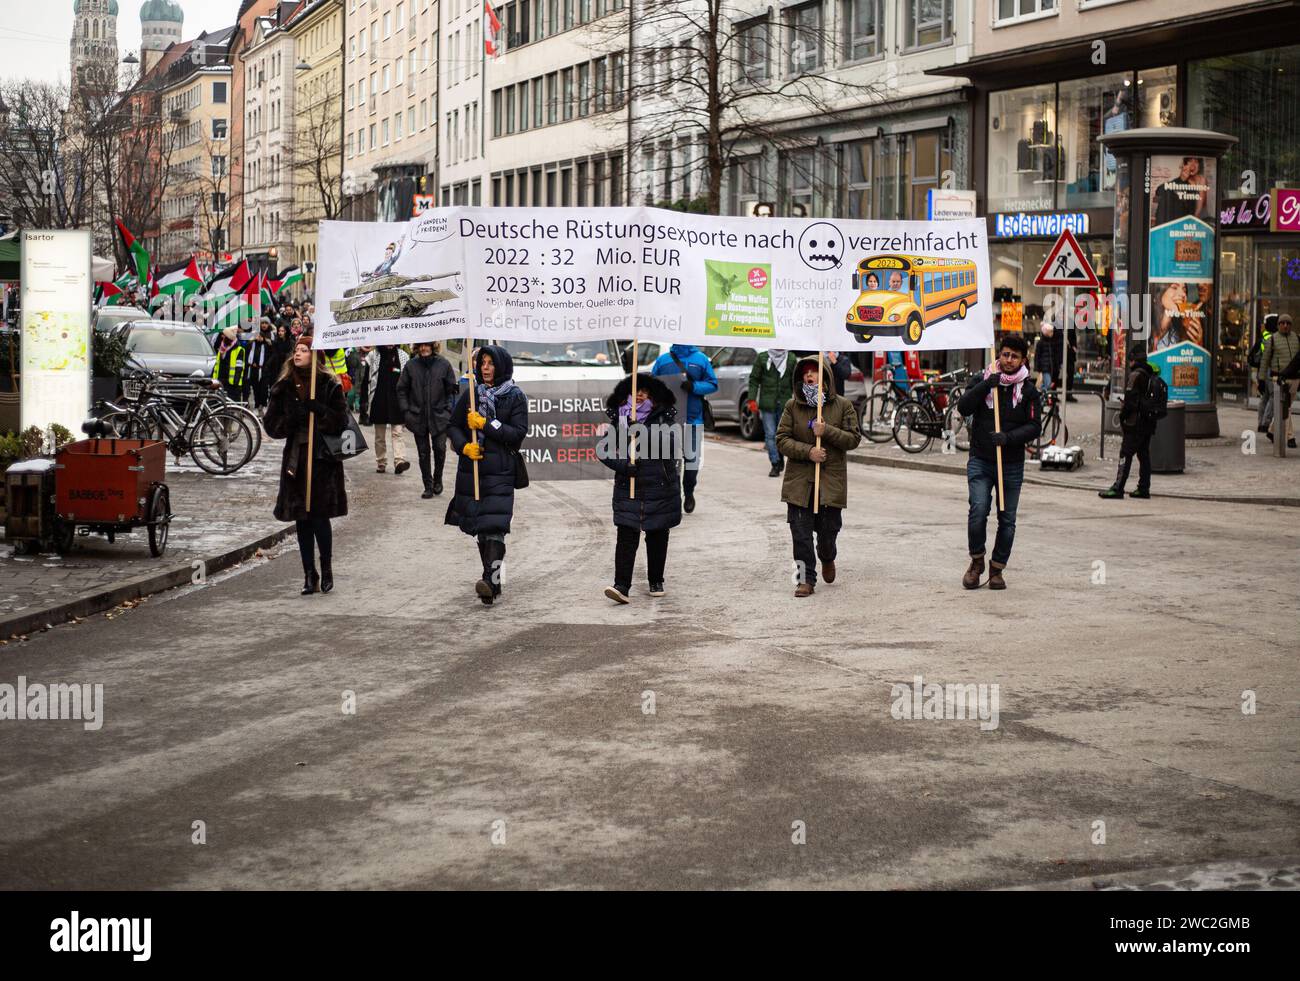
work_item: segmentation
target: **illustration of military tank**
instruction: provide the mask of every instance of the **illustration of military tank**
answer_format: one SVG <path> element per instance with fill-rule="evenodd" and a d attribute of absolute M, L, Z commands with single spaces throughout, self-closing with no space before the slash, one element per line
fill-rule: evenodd
<path fill-rule="evenodd" d="M 430 285 L 417 285 L 448 277 L 431 275 L 413 276 L 390 274 L 346 290 L 343 299 L 330 301 L 330 306 L 336 322 L 341 323 L 360 321 L 398 319 L 418 315 L 432 303 L 456 299 L 457 295 L 453 290 L 434 288 Z"/>

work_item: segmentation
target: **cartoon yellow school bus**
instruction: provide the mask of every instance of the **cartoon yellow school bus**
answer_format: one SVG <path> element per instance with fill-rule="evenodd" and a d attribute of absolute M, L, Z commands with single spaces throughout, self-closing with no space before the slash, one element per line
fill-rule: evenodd
<path fill-rule="evenodd" d="M 860 294 L 846 315 L 846 328 L 861 343 L 867 343 L 874 336 L 901 336 L 907 345 L 919 344 L 925 329 L 935 322 L 951 317 L 964 320 L 969 308 L 977 302 L 978 293 L 975 263 L 971 260 L 907 255 L 876 255 L 860 261 L 852 277 L 852 286 Z"/>

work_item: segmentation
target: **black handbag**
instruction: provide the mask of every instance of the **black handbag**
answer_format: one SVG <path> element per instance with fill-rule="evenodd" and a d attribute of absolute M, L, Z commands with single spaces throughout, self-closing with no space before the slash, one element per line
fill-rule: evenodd
<path fill-rule="evenodd" d="M 523 489 L 528 487 L 530 482 L 529 476 L 524 459 L 521 453 L 517 448 L 510 451 L 514 459 L 515 468 L 514 481 L 514 485 L 515 489 Z"/>
<path fill-rule="evenodd" d="M 320 434 L 322 444 L 327 458 L 341 461 L 346 460 L 366 452 L 369 448 L 364 436 L 350 410 L 345 409 L 346 424 L 342 434 Z M 344 452 L 345 441 L 350 447 L 350 451 Z M 351 434 L 351 438 L 347 439 L 347 434 Z"/>

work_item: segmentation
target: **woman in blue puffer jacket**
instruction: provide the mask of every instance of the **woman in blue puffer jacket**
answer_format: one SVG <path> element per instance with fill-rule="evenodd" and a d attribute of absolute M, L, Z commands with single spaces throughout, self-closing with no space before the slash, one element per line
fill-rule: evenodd
<path fill-rule="evenodd" d="M 468 389 L 458 397 L 448 429 L 448 438 L 459 457 L 454 493 L 444 521 L 477 538 L 484 576 L 475 583 L 475 592 L 486 606 L 501 596 L 501 567 L 505 554 L 505 536 L 509 533 L 513 511 L 518 451 L 528 431 L 528 405 L 526 396 L 513 380 L 513 362 L 505 348 L 489 344 L 479 349 L 475 355 L 476 411 L 470 411 Z M 475 501 L 474 486 L 474 461 L 478 461 L 479 499 Z M 477 442 L 470 437 L 473 432 L 478 436 Z"/>
<path fill-rule="evenodd" d="M 614 429 L 602 442 L 598 452 L 603 463 L 615 472 L 612 502 L 614 523 L 617 529 L 614 585 L 605 589 L 605 595 L 619 604 L 628 603 L 634 566 L 641 535 L 645 535 L 649 594 L 654 598 L 665 595 L 664 576 L 670 529 L 681 523 L 682 513 L 680 469 L 681 431 L 676 422 L 676 400 L 671 388 L 650 374 L 638 374 L 635 404 L 631 398 L 632 379 L 630 375 L 621 381 L 606 401 L 606 412 Z M 630 462 L 630 439 L 618 434 L 630 426 L 644 426 L 644 433 L 638 432 L 636 464 Z M 631 479 L 635 477 L 635 499 L 631 495 Z"/>

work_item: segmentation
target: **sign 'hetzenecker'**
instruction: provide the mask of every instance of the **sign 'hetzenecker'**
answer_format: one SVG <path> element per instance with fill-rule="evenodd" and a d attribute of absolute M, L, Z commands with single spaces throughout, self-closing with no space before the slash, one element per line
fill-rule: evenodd
<path fill-rule="evenodd" d="M 331 348 L 471 337 L 509 342 L 564 343 L 637 337 L 647 341 L 808 350 L 962 349 L 988 347 L 994 340 L 986 231 L 984 219 L 914 222 L 717 217 L 643 208 L 443 208 L 397 223 L 321 222 L 316 291 L 315 346 Z"/>

